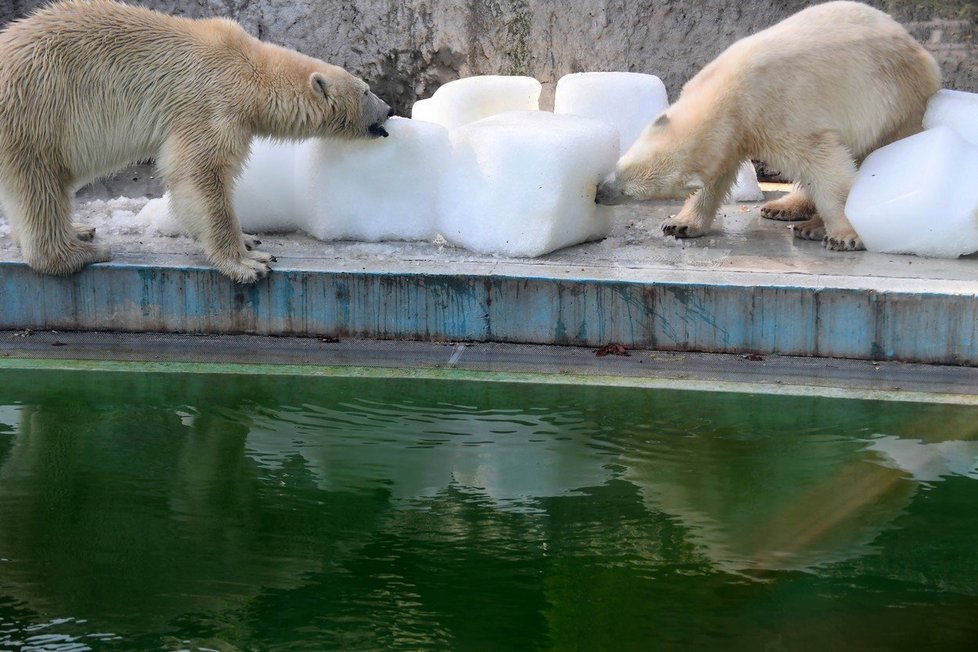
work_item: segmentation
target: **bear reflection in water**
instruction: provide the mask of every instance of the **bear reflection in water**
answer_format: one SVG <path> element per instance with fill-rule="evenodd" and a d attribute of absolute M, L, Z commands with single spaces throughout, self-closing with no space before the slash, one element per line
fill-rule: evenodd
<path fill-rule="evenodd" d="M 867 555 L 875 539 L 903 515 L 921 486 L 947 475 L 971 474 L 978 452 L 973 409 L 950 418 L 945 406 L 905 406 L 853 401 L 825 410 L 824 399 L 727 394 L 709 397 L 693 392 L 581 388 L 587 397 L 567 397 L 567 388 L 379 380 L 372 386 L 353 379 L 194 376 L 181 379 L 125 374 L 113 381 L 100 373 L 98 382 L 83 376 L 70 396 L 59 396 L 40 376 L 0 391 L 0 418 L 14 434 L 0 438 L 0 523 L 0 556 L 4 562 L 3 591 L 39 612 L 93 616 L 109 613 L 120 630 L 189 613 L 226 613 L 270 590 L 293 591 L 342 567 L 366 563 L 378 541 L 397 541 L 405 560 L 447 544 L 516 555 L 526 563 L 560 549 L 629 559 L 647 572 L 664 565 L 760 577 L 777 571 L 813 569 Z M 946 584 L 971 579 L 939 576 L 932 581 Z M 501 572 L 488 565 L 465 573 Z"/>

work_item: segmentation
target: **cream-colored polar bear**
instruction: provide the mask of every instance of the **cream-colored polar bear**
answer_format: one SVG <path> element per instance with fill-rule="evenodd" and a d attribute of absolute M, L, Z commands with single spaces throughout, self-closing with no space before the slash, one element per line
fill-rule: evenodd
<path fill-rule="evenodd" d="M 767 215 L 779 218 L 810 217 L 794 229 L 797 237 L 820 240 L 836 251 L 864 248 L 843 210 L 859 162 L 875 148 L 920 131 L 927 100 L 940 86 L 940 71 L 933 57 L 897 23 L 884 13 L 857 2 L 830 2 L 805 9 L 774 26 L 733 44 L 685 85 L 678 100 L 646 128 L 639 140 L 620 158 L 615 172 L 598 187 L 596 201 L 603 203 L 684 197 L 695 191 L 677 216 L 663 221 L 664 232 L 679 237 L 698 237 L 708 229 L 744 158 L 762 159 L 797 181 L 795 192 L 762 208 Z"/>
<path fill-rule="evenodd" d="M 362 82 L 339 67 L 254 39 L 235 23 L 225 19 L 189 20 L 107 0 L 69 0 L 52 5 L 8 26 L 0 35 L 0 199 L 19 239 L 25 262 L 40 272 L 69 275 L 88 263 L 109 260 L 109 250 L 81 240 L 92 233 L 69 223 L 70 194 L 82 184 L 137 160 L 155 157 L 169 190 L 174 213 L 184 219 L 217 269 L 238 282 L 252 282 L 268 274 L 271 256 L 251 249 L 257 241 L 242 234 L 232 207 L 231 188 L 255 134 L 295 140 L 315 136 L 364 137 L 386 135 L 382 125 L 391 109 Z"/>

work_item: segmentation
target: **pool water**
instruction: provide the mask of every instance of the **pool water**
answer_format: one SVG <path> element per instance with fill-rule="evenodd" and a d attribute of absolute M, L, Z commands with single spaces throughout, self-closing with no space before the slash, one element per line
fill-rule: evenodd
<path fill-rule="evenodd" d="M 107 650 L 978 650 L 978 407 L 631 388 L 418 379 L 4 369 L 0 371 L 0 649 Z"/>

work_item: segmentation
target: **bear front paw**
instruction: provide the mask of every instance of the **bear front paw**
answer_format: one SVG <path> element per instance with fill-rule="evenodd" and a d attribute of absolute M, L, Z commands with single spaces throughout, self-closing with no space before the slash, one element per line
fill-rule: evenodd
<path fill-rule="evenodd" d="M 247 257 L 252 260 L 264 263 L 276 262 L 277 260 L 274 256 L 268 253 L 260 251 L 254 250 L 248 250 L 246 253 Z"/>
<path fill-rule="evenodd" d="M 689 238 L 695 238 L 703 235 L 703 231 L 695 226 L 687 222 L 679 221 L 674 218 L 666 219 L 662 224 L 662 230 L 665 235 L 670 235 L 680 239 Z"/>
<path fill-rule="evenodd" d="M 86 265 L 92 263 L 106 262 L 112 259 L 110 249 L 76 239 L 72 239 L 55 251 L 40 251 L 33 249 L 25 253 L 25 262 L 33 269 L 42 273 L 60 276 L 65 276 L 79 271 Z"/>
<path fill-rule="evenodd" d="M 267 277 L 271 270 L 270 266 L 266 263 L 250 258 L 242 258 L 236 261 L 225 261 L 215 265 L 220 272 L 240 284 L 249 284 L 254 283 Z"/>

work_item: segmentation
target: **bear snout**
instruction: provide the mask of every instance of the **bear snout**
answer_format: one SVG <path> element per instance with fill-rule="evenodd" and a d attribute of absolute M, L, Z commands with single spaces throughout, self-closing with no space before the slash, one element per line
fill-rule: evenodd
<path fill-rule="evenodd" d="M 596 204 L 605 205 L 615 205 L 623 203 L 626 199 L 625 195 L 621 192 L 616 179 L 613 174 L 598 184 L 594 200 Z"/>
<path fill-rule="evenodd" d="M 389 117 L 393 117 L 394 113 L 393 108 L 373 93 L 369 93 L 371 108 L 369 115 L 375 120 L 369 124 L 367 131 L 372 137 L 386 137 L 390 135 L 383 125 Z"/>

